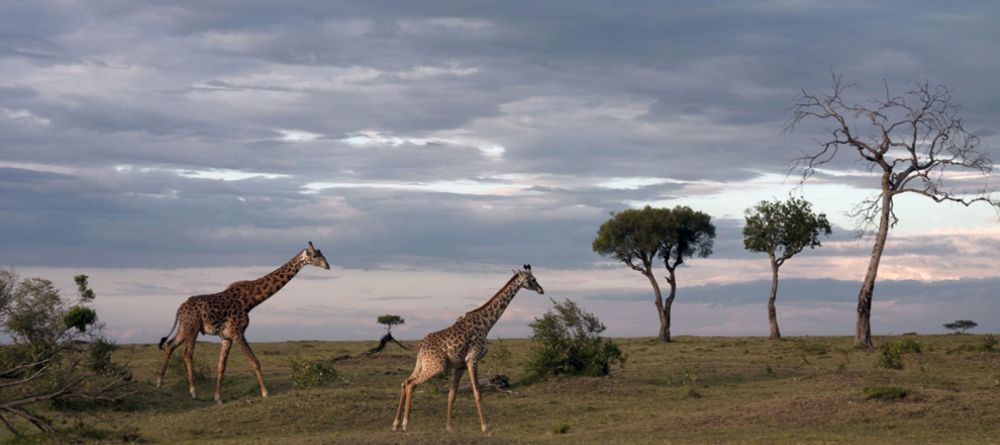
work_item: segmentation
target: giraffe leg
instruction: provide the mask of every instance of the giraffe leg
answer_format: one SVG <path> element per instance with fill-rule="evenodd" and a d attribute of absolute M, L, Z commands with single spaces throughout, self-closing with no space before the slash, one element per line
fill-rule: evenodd
<path fill-rule="evenodd" d="M 221 344 L 220 353 L 217 370 L 217 382 L 214 399 L 218 403 L 222 403 L 221 393 L 223 376 L 225 371 L 229 353 L 232 345 L 232 340 L 227 338 L 221 338 Z"/>
<path fill-rule="evenodd" d="M 259 385 L 262 397 L 268 397 L 268 393 L 265 386 L 261 369 L 260 364 L 244 336 L 241 335 L 236 338 L 236 340 L 246 355 L 252 366 L 256 375 Z"/>
<path fill-rule="evenodd" d="M 420 384 L 439 374 L 445 370 L 444 360 L 433 359 L 429 361 L 425 360 L 419 372 L 415 372 L 416 375 L 410 377 L 404 384 L 404 388 L 405 402 L 401 427 L 402 431 L 406 432 L 408 427 L 413 393 L 415 387 Z"/>
<path fill-rule="evenodd" d="M 175 338 L 169 341 L 164 345 L 163 362 L 157 379 L 156 386 L 158 388 L 162 387 L 162 382 L 168 366 L 169 360 L 172 354 L 184 341 L 177 341 L 177 336 Z"/>
<path fill-rule="evenodd" d="M 462 375 L 462 369 L 457 368 L 453 370 L 448 397 L 446 424 L 446 432 L 452 432 L 453 409 L 453 405 Z"/>
<path fill-rule="evenodd" d="M 414 376 L 418 375 L 422 367 L 419 355 L 413 372 L 412 372 L 410 377 L 401 384 L 401 390 L 399 403 L 397 409 L 396 415 L 393 422 L 392 429 L 393 432 L 397 431 L 401 421 L 406 398 L 406 390 L 407 384 Z"/>
<path fill-rule="evenodd" d="M 486 422 L 481 401 L 481 396 L 478 381 L 478 377 L 477 362 L 474 360 L 470 360 L 467 364 L 468 371 L 471 380 L 471 384 L 481 425 L 481 429 L 484 433 L 488 432 L 489 428 Z"/>
<path fill-rule="evenodd" d="M 186 368 L 186 372 L 189 384 L 189 392 L 192 399 L 196 399 L 196 392 L 193 371 L 193 354 L 196 343 L 195 337 L 190 336 L 185 338 L 185 347 L 183 355 Z"/>

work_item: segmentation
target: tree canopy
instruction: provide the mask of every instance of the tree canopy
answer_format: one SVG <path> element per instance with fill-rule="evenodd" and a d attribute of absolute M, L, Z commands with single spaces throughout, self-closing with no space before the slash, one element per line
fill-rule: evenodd
<path fill-rule="evenodd" d="M 766 253 L 775 257 L 778 267 L 787 259 L 807 248 L 821 247 L 820 236 L 832 234 L 832 230 L 825 214 L 814 214 L 810 203 L 802 198 L 791 197 L 785 201 L 762 201 L 746 211 L 745 224 L 743 231 L 745 248 L 750 251 Z"/>
<path fill-rule="evenodd" d="M 946 329 L 958 332 L 965 333 L 967 330 L 972 329 L 978 326 L 978 323 L 971 320 L 956 320 L 956 321 L 949 323 L 943 325 Z"/>
<path fill-rule="evenodd" d="M 628 209 L 614 214 L 612 218 L 602 224 L 592 245 L 593 250 L 601 255 L 614 257 L 637 271 L 644 272 L 651 267 L 656 258 L 664 259 L 667 269 L 673 269 L 687 258 L 694 256 L 706 257 L 712 253 L 715 228 L 710 221 L 710 216 L 685 206 L 678 206 L 672 209 L 646 206 L 642 209 Z"/>
<path fill-rule="evenodd" d="M 391 330 L 392 326 L 398 325 L 405 324 L 405 320 L 397 315 L 386 314 L 378 316 L 377 321 L 379 324 L 383 324 L 387 326 L 387 330 Z"/>

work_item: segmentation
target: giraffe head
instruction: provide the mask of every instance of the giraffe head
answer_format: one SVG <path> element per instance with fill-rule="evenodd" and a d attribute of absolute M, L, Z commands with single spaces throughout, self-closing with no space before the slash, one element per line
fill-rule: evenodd
<path fill-rule="evenodd" d="M 529 264 L 525 264 L 522 270 L 515 270 L 514 272 L 521 278 L 520 282 L 520 286 L 526 289 L 535 291 L 540 294 L 544 294 L 544 291 L 542 287 L 534 277 L 531 270 L 531 266 Z"/>
<path fill-rule="evenodd" d="M 305 264 L 309 264 L 329 270 L 330 266 L 320 250 L 314 247 L 311 241 L 308 241 L 308 247 L 302 253 Z"/>

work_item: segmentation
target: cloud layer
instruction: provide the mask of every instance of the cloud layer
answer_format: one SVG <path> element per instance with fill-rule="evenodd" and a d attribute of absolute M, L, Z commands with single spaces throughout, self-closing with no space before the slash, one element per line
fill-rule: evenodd
<path fill-rule="evenodd" d="M 796 188 L 839 226 L 823 249 L 802 254 L 803 279 L 860 272 L 868 247 L 848 236 L 854 224 L 844 214 L 876 185 L 860 163 L 845 155 L 799 189 L 794 174 L 786 179 L 788 162 L 825 135 L 823 125 L 807 123 L 792 133 L 783 133 L 794 97 L 802 90 L 825 92 L 832 69 L 858 84 L 850 96 L 859 102 L 923 79 L 952 86 L 966 123 L 996 160 L 1000 141 L 998 3 L 939 3 L 771 1 L 726 4 L 639 2 L 622 9 L 598 3 L 499 2 L 495 4 L 379 3 L 161 2 L 111 1 L 8 2 L 0 5 L 0 266 L 163 269 L 213 267 L 271 267 L 312 239 L 336 265 L 360 271 L 381 268 L 418 268 L 430 274 L 458 270 L 487 271 L 528 262 L 582 277 L 615 267 L 591 253 L 590 241 L 608 214 L 631 206 L 687 204 L 712 214 L 719 229 L 715 255 L 696 276 L 701 285 L 757 280 L 733 271 L 735 263 L 756 270 L 762 260 L 741 250 L 741 212 L 758 200 L 785 196 Z M 987 208 L 963 208 L 908 200 L 897 209 L 902 219 L 891 242 L 885 278 L 930 281 L 990 277 L 1000 244 L 995 214 Z M 409 298 L 429 293 L 401 291 L 373 293 L 374 298 Z M 994 179 L 973 178 L 960 186 L 997 188 Z"/>

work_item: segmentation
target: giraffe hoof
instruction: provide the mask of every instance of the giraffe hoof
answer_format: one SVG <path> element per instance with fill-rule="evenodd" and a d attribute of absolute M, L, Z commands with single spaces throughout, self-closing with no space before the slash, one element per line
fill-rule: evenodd
<path fill-rule="evenodd" d="M 263 391 L 262 391 L 261 395 L 263 398 L 267 398 L 269 395 L 267 391 L 265 390 Z"/>

